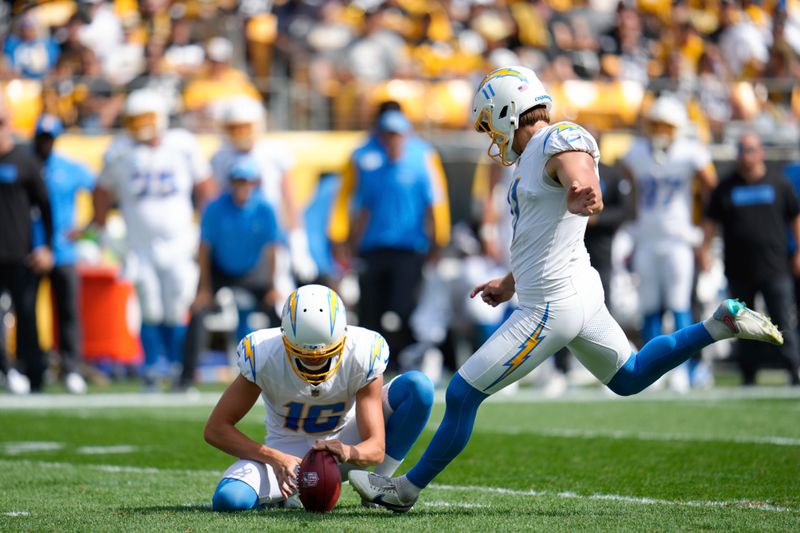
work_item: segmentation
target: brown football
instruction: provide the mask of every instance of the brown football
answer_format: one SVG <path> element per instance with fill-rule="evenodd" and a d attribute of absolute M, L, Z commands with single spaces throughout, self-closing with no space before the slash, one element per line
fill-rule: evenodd
<path fill-rule="evenodd" d="M 338 463 L 333 455 L 329 451 L 312 449 L 307 452 L 300 465 L 298 476 L 299 498 L 306 510 L 313 512 L 328 512 L 332 510 L 340 497 L 341 483 L 341 476 Z"/>

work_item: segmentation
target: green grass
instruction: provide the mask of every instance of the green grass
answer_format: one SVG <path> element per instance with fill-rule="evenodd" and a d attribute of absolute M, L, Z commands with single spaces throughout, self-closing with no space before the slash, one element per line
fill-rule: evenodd
<path fill-rule="evenodd" d="M 519 403 L 487 403 L 481 409 L 472 440 L 460 457 L 424 492 L 416 508 L 406 515 L 361 508 L 354 492 L 345 484 L 339 506 L 331 513 L 319 516 L 298 510 L 275 510 L 228 514 L 211 513 L 209 501 L 219 476 L 232 460 L 204 443 L 200 433 L 211 406 L 100 408 L 94 407 L 0 410 L 0 531 L 380 531 L 699 531 L 800 531 L 800 398 L 636 400 L 605 401 L 601 395 L 586 401 Z M 263 437 L 263 409 L 259 406 L 244 419 L 241 428 L 254 439 Z M 406 462 L 414 464 L 442 416 L 442 405 L 436 405 L 430 426 Z M 133 446 L 127 449 L 85 450 L 87 446 Z M 17 443 L 35 443 L 41 449 L 21 448 Z"/>

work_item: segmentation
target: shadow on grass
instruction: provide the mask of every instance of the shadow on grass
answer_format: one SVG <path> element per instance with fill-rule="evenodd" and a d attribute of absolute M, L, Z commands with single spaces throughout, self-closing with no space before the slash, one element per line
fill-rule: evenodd
<path fill-rule="evenodd" d="M 247 516 L 261 516 L 272 515 L 283 520 L 301 522 L 321 522 L 332 523 L 357 519 L 384 520 L 394 520 L 428 518 L 460 518 L 471 517 L 490 518 L 494 517 L 506 519 L 509 514 L 509 509 L 502 507 L 483 506 L 477 507 L 464 507 L 455 502 L 442 506 L 434 505 L 430 506 L 422 505 L 416 507 L 409 513 L 396 513 L 383 509 L 366 509 L 357 504 L 338 505 L 331 513 L 314 513 L 299 509 L 263 508 L 254 510 L 222 513 L 213 511 L 210 504 L 173 505 L 130 507 L 122 507 L 111 510 L 116 514 L 201 514 L 220 517 Z M 526 516 L 535 517 L 587 517 L 603 518 L 623 516 L 624 512 L 601 509 L 518 507 L 513 510 L 516 517 Z"/>

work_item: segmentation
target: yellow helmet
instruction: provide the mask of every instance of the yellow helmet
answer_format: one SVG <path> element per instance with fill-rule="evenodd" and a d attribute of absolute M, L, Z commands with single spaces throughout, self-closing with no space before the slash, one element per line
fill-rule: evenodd
<path fill-rule="evenodd" d="M 322 383 L 335 374 L 341 365 L 347 329 L 345 308 L 338 294 L 330 288 L 319 285 L 305 285 L 292 292 L 283 308 L 281 326 L 286 354 L 294 371 L 301 379 L 315 385 Z"/>

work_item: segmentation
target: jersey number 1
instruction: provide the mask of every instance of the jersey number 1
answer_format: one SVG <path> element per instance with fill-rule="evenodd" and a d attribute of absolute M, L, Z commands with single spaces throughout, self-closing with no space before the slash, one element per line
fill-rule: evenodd
<path fill-rule="evenodd" d="M 341 418 L 341 414 L 345 408 L 345 403 L 341 402 L 327 405 L 308 405 L 298 402 L 290 402 L 284 405 L 288 408 L 285 426 L 294 431 L 298 431 L 301 425 L 304 432 L 309 433 L 322 433 L 331 431 L 337 426 Z"/>

